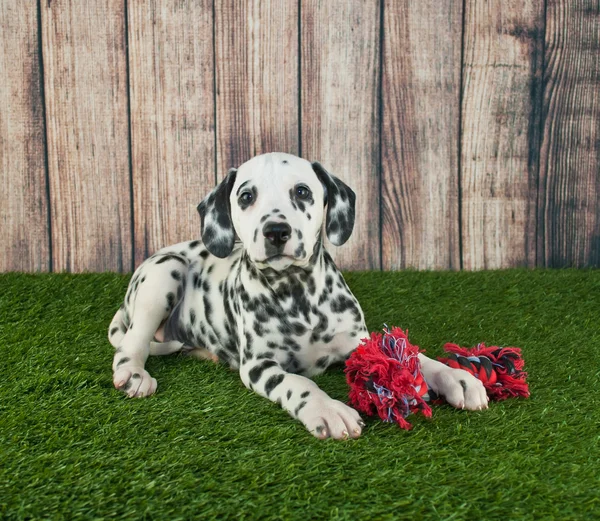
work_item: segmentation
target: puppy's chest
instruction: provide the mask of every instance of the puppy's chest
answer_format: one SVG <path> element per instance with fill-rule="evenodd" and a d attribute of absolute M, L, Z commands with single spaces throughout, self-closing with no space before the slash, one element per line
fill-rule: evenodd
<path fill-rule="evenodd" d="M 329 362 L 342 358 L 345 353 L 344 346 L 339 345 L 340 333 L 350 333 L 362 327 L 362 315 L 353 296 L 342 289 L 327 288 L 316 279 L 309 276 L 297 277 L 292 276 L 273 283 L 268 291 L 249 281 L 245 283 L 240 295 L 241 318 L 240 322 L 245 334 L 244 340 L 246 356 L 274 356 L 289 372 L 307 371 L 327 355 Z M 348 301 L 348 306 L 340 306 L 340 302 Z"/>

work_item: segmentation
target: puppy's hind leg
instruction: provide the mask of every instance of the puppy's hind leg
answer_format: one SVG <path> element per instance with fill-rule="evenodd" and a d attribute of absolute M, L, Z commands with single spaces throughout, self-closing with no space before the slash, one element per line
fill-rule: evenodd
<path fill-rule="evenodd" d="M 183 293 L 183 286 L 187 270 L 187 261 L 171 256 L 161 261 L 165 257 L 159 257 L 157 261 L 144 267 L 143 272 L 142 283 L 138 284 L 132 302 L 128 327 L 116 350 L 113 362 L 113 382 L 116 388 L 124 392 L 130 397 L 142 397 L 151 395 L 156 391 L 157 383 L 144 368 L 152 342 L 153 354 L 164 354 L 153 341 L 156 332 L 177 304 Z M 170 343 L 159 344 L 169 352 L 175 352 L 177 346 Z"/>

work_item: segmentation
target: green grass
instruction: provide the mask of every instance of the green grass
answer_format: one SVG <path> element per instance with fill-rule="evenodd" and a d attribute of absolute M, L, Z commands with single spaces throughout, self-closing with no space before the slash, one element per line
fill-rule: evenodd
<path fill-rule="evenodd" d="M 447 406 L 435 406 L 432 420 L 413 416 L 414 429 L 409 432 L 371 418 L 361 439 L 342 442 L 316 440 L 277 406 L 246 390 L 236 374 L 224 367 L 175 356 L 149 359 L 148 370 L 158 379 L 159 392 L 150 399 L 128 400 L 111 385 L 112 348 L 106 338 L 106 329 L 124 293 L 128 278 L 120 275 L 2 275 L 0 279 L 0 515 L 4 519 L 99 519 L 103 518 L 188 519 L 474 519 L 600 519 L 600 397 L 600 271 L 505 271 L 472 273 L 352 273 L 346 278 L 365 309 L 369 330 L 379 330 L 383 323 L 409 328 L 411 340 L 434 356 L 441 355 L 443 343 L 513 345 L 523 347 L 532 398 L 493 403 L 486 412 L 456 411 Z M 344 400 L 347 392 L 342 370 L 320 376 L 317 383 L 334 397 Z"/>

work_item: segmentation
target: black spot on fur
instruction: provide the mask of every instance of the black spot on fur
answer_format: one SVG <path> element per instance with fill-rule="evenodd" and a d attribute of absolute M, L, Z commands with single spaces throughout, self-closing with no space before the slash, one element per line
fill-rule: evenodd
<path fill-rule="evenodd" d="M 306 328 L 302 323 L 298 322 L 294 322 L 290 324 L 293 331 L 295 335 L 301 336 L 302 335 L 306 332 Z"/>
<path fill-rule="evenodd" d="M 198 273 L 194 273 L 193 276 L 192 282 L 193 284 L 193 288 L 196 289 L 200 288 L 202 282 L 200 277 Z"/>
<path fill-rule="evenodd" d="M 304 401 L 301 401 L 299 405 L 295 408 L 294 412 L 294 416 L 296 416 L 297 417 L 299 413 L 306 404 L 308 402 Z"/>
<path fill-rule="evenodd" d="M 255 320 L 253 324 L 253 329 L 256 334 L 260 337 L 264 336 L 264 335 L 266 331 L 261 324 L 261 323 L 256 320 Z"/>
<path fill-rule="evenodd" d="M 117 362 L 116 368 L 117 368 L 126 363 L 130 361 L 130 359 L 129 357 L 125 357 L 121 359 Z"/>
<path fill-rule="evenodd" d="M 285 375 L 283 374 L 277 374 L 279 375 L 274 375 L 270 377 L 267 381 L 265 385 L 265 391 L 267 396 L 270 396 L 274 389 L 281 384 L 285 377 Z"/>
<path fill-rule="evenodd" d="M 256 384 L 261 377 L 264 371 L 267 369 L 279 365 L 273 360 L 266 360 L 258 365 L 252 368 L 249 372 L 249 376 L 251 383 Z"/>
<path fill-rule="evenodd" d="M 307 287 L 310 295 L 314 295 L 316 291 L 316 284 L 314 278 L 311 276 L 309 276 L 306 282 L 307 283 Z"/>
<path fill-rule="evenodd" d="M 174 260 L 181 263 L 185 265 L 187 264 L 186 260 L 177 255 L 171 254 L 165 254 L 157 261 L 156 262 L 157 265 L 166 262 L 170 260 Z"/>
<path fill-rule="evenodd" d="M 341 294 L 337 298 L 332 300 L 330 305 L 332 311 L 336 314 L 340 314 L 346 311 L 350 311 L 353 315 L 355 320 L 359 321 L 361 318 L 360 313 L 356 304 L 352 299 L 345 295 Z"/>
<path fill-rule="evenodd" d="M 304 255 L 305 254 L 304 247 L 304 243 L 302 242 L 300 242 L 298 246 L 294 252 L 295 257 L 300 257 Z"/>
<path fill-rule="evenodd" d="M 283 343 L 284 349 L 290 349 L 297 352 L 301 350 L 301 346 L 294 340 L 290 338 L 285 338 Z"/>
<path fill-rule="evenodd" d="M 212 325 L 212 313 L 213 309 L 211 304 L 206 295 L 204 295 L 203 298 L 204 309 L 204 313 L 207 323 Z"/>
<path fill-rule="evenodd" d="M 325 368 L 328 366 L 329 362 L 329 357 L 327 356 L 326 356 L 319 358 L 316 362 L 316 366 L 320 368 Z"/>
<path fill-rule="evenodd" d="M 175 302 L 175 297 L 174 293 L 170 292 L 166 294 L 167 304 L 167 308 L 169 311 L 172 310 Z"/>

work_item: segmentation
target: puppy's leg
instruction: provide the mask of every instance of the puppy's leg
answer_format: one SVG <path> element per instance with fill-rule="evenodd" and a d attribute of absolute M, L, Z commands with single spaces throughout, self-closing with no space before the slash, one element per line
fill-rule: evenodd
<path fill-rule="evenodd" d="M 183 286 L 187 272 L 187 261 L 175 257 L 158 256 L 143 266 L 131 295 L 131 317 L 126 331 L 118 345 L 113 362 L 113 382 L 116 388 L 121 390 L 131 397 L 142 397 L 151 395 L 156 391 L 157 383 L 144 368 L 152 344 L 152 351 L 157 354 L 168 354 L 181 348 L 181 343 L 173 342 L 156 343 L 152 341 L 157 331 L 176 305 L 183 294 Z"/>
<path fill-rule="evenodd" d="M 429 358 L 423 354 L 419 354 L 419 358 L 423 375 L 429 387 L 435 392 L 445 398 L 448 403 L 457 408 L 472 410 L 488 409 L 488 397 L 482 382 L 465 370 L 452 368 L 438 361 Z"/>
<path fill-rule="evenodd" d="M 301 421 L 312 434 L 321 439 L 330 437 L 337 439 L 355 438 L 360 436 L 364 424 L 356 411 L 339 401 L 332 399 L 311 380 L 303 376 L 285 372 L 277 361 L 268 357 L 272 354 L 267 352 L 255 357 L 244 357 L 240 369 L 240 373 L 243 383 L 250 389 L 274 402 L 278 403 L 293 417 Z"/>

